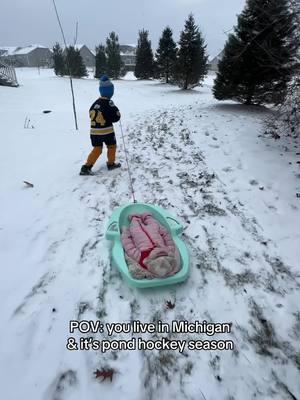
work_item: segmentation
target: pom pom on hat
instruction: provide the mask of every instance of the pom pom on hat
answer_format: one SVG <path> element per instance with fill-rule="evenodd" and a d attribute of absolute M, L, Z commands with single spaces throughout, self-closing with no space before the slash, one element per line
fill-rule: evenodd
<path fill-rule="evenodd" d="M 112 82 L 109 79 L 107 75 L 103 75 L 100 79 L 99 88 L 100 95 L 104 97 L 110 98 L 113 96 L 114 92 L 114 86 Z"/>

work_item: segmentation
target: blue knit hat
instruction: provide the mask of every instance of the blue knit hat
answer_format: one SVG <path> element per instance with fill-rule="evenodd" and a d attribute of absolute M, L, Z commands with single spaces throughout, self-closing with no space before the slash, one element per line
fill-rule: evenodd
<path fill-rule="evenodd" d="M 110 98 L 113 96 L 114 92 L 114 86 L 112 82 L 109 79 L 107 75 L 103 75 L 100 79 L 99 87 L 99 91 L 101 95 L 101 96 L 105 97 Z"/>

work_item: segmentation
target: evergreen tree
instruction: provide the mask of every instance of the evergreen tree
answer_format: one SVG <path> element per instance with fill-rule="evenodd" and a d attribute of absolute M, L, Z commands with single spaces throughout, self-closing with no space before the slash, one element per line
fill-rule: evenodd
<path fill-rule="evenodd" d="M 66 48 L 66 61 L 69 69 L 69 73 L 70 73 L 72 77 L 79 78 L 83 77 L 88 75 L 87 71 L 79 50 L 74 48 L 74 46 L 70 46 Z"/>
<path fill-rule="evenodd" d="M 106 57 L 105 46 L 101 44 L 100 45 L 96 47 L 95 66 L 95 78 L 100 78 L 103 74 L 107 74 L 107 61 Z"/>
<path fill-rule="evenodd" d="M 121 58 L 120 51 L 120 47 L 118 39 L 118 36 L 114 33 L 116 32 L 111 32 L 106 40 L 106 45 L 107 67 L 107 74 L 114 79 L 118 79 L 123 74 L 124 68 Z"/>
<path fill-rule="evenodd" d="M 196 86 L 203 80 L 208 70 L 208 57 L 206 53 L 206 46 L 198 27 L 195 23 L 193 15 L 191 13 L 185 23 L 185 27 L 180 36 L 178 55 L 176 65 L 176 81 L 179 87 L 186 89 Z"/>
<path fill-rule="evenodd" d="M 161 79 L 161 73 L 157 60 L 154 60 L 153 63 L 153 72 L 152 77 L 155 79 Z"/>
<path fill-rule="evenodd" d="M 238 23 L 225 45 L 224 54 L 218 65 L 218 71 L 213 90 L 214 95 L 218 100 L 229 99 L 237 100 L 247 104 L 278 103 L 282 101 L 286 94 L 287 85 L 294 71 L 297 46 L 294 39 L 297 26 L 292 12 L 289 7 L 289 0 L 247 0 L 245 8 L 238 18 Z"/>
<path fill-rule="evenodd" d="M 164 78 L 166 83 L 169 83 L 169 80 L 173 78 L 176 60 L 176 44 L 173 39 L 172 35 L 172 31 L 170 27 L 166 27 L 163 32 L 161 37 L 159 41 L 159 46 L 156 52 L 156 63 L 159 77 Z"/>
<path fill-rule="evenodd" d="M 137 48 L 136 53 L 136 62 L 134 74 L 135 74 L 136 78 L 141 79 L 148 79 L 153 77 L 153 69 L 154 65 L 153 54 L 151 47 L 151 42 L 148 38 L 148 31 L 143 29 L 143 30 L 139 31 L 139 35 Z"/>
<path fill-rule="evenodd" d="M 270 133 L 275 139 L 279 139 L 283 135 L 288 135 L 296 138 L 300 138 L 300 104 L 299 100 L 300 96 L 300 51 L 296 58 L 295 73 L 288 85 L 287 94 L 283 102 L 282 102 L 275 108 L 273 108 L 274 113 L 267 117 L 266 122 L 266 133 Z M 300 26 L 300 2 L 292 0 L 290 3 L 292 11 L 297 22 L 298 26 Z M 294 37 L 290 39 L 295 45 L 300 50 L 300 30 L 296 29 Z"/>
<path fill-rule="evenodd" d="M 65 61 L 62 48 L 60 47 L 59 43 L 56 43 L 53 47 L 53 54 L 54 70 L 55 74 L 59 76 L 62 76 L 66 74 L 66 68 Z"/>
<path fill-rule="evenodd" d="M 270 133 L 275 139 L 279 138 L 283 135 L 291 136 L 295 138 L 300 138 L 300 105 L 299 101 L 300 95 L 300 72 L 295 76 L 292 81 L 288 84 L 287 95 L 283 103 L 279 105 L 276 108 L 275 112 L 269 116 L 266 120 L 266 133 Z"/>

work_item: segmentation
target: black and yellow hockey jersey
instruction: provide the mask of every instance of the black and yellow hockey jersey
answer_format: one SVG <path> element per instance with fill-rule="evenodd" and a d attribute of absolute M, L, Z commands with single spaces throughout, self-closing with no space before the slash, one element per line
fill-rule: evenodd
<path fill-rule="evenodd" d="M 90 108 L 89 112 L 91 125 L 90 134 L 93 135 L 106 135 L 114 132 L 113 123 L 119 121 L 120 117 L 120 113 L 118 108 L 114 105 L 113 101 L 107 98 L 100 97 L 94 102 Z"/>

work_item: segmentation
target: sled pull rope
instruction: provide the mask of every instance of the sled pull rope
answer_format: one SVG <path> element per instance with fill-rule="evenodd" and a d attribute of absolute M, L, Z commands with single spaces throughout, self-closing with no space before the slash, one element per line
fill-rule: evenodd
<path fill-rule="evenodd" d="M 126 162 L 128 171 L 130 186 L 131 191 L 133 200 L 134 203 L 138 203 L 137 202 L 135 198 L 135 195 L 133 186 L 132 177 L 129 164 L 127 152 L 122 126 L 121 121 L 120 122 L 121 135 L 122 137 L 123 143 L 125 155 Z"/>

